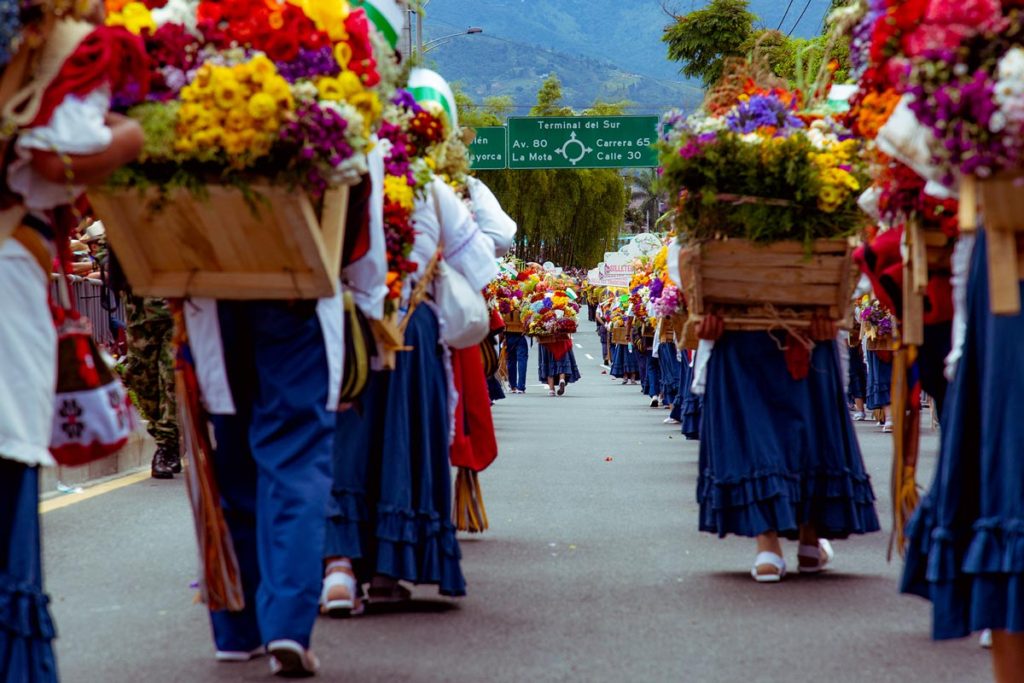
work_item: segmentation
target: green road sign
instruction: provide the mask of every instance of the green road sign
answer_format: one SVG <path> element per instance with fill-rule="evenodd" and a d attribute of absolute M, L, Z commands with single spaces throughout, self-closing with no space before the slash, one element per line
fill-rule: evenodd
<path fill-rule="evenodd" d="M 476 138 L 469 148 L 469 157 L 471 168 L 475 170 L 484 170 L 503 169 L 507 168 L 507 132 L 505 126 L 495 126 L 493 127 L 481 127 L 475 128 Z"/>
<path fill-rule="evenodd" d="M 652 146 L 656 142 L 658 116 L 612 116 L 608 117 L 512 117 L 508 119 L 508 141 L 509 169 L 568 169 L 657 167 L 657 152 Z"/>

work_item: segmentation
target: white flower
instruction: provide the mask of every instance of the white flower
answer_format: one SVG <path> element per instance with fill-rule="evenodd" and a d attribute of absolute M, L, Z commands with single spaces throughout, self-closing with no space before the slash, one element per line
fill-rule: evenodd
<path fill-rule="evenodd" d="M 1006 52 L 1000 61 L 998 67 L 998 74 L 999 80 L 1014 80 L 1020 82 L 1024 77 L 1024 50 L 1019 46 L 1015 46 Z"/>
<path fill-rule="evenodd" d="M 1007 124 L 1007 117 L 1003 112 L 997 111 L 990 117 L 989 130 L 994 133 L 998 133 L 1004 130 Z"/>
<path fill-rule="evenodd" d="M 191 33 L 197 37 L 201 37 L 197 28 L 197 14 L 198 0 L 170 0 L 162 7 L 153 9 L 151 13 L 153 20 L 158 28 L 166 24 L 178 24 L 183 26 Z"/>

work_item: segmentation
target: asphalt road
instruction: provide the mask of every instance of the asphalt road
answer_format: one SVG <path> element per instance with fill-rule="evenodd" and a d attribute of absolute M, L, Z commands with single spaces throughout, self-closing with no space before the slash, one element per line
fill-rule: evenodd
<path fill-rule="evenodd" d="M 792 575 L 779 585 L 757 585 L 747 575 L 755 551 L 750 539 L 720 539 L 697 533 L 697 447 L 662 422 L 668 411 L 651 409 L 635 387 L 625 387 L 600 374 L 597 336 L 579 334 L 577 353 L 584 379 L 562 398 L 552 399 L 537 384 L 532 349 L 529 393 L 501 401 L 494 409 L 502 455 L 481 478 L 492 527 L 485 535 L 461 539 L 469 597 L 443 600 L 432 588 L 416 588 L 414 604 L 407 611 L 374 613 L 346 621 L 320 621 L 313 644 L 323 663 L 323 681 L 441 682 L 529 681 L 902 682 L 966 683 L 990 680 L 988 656 L 971 640 L 937 644 L 930 641 L 928 603 L 895 592 L 901 563 L 886 561 L 887 532 L 838 543 L 835 570 L 814 578 Z M 268 678 L 266 660 L 240 665 L 214 664 L 206 612 L 193 602 L 196 556 L 191 516 L 180 480 L 159 483 L 148 479 L 44 514 L 47 582 L 59 631 L 58 658 L 64 683 L 262 681 Z M 874 426 L 857 427 L 879 499 L 879 515 L 888 520 L 889 441 Z M 937 443 L 934 432 L 926 438 L 924 483 L 928 483 Z M 787 545 L 787 556 L 795 562 L 795 544 Z"/>

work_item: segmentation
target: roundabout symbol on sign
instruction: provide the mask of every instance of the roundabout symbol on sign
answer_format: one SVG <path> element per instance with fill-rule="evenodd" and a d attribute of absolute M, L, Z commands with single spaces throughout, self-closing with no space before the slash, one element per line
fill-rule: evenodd
<path fill-rule="evenodd" d="M 569 140 L 565 142 L 561 148 L 554 150 L 556 154 L 561 155 L 574 166 L 579 162 L 583 160 L 587 154 L 593 152 L 593 149 L 587 146 L 581 140 L 577 139 L 575 132 L 572 132 Z M 578 156 L 572 157 L 569 156 L 569 145 L 574 145 L 578 146 Z"/>

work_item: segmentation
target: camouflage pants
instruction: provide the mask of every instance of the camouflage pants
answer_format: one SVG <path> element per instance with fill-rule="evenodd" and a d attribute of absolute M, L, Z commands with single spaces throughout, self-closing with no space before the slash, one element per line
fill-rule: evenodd
<path fill-rule="evenodd" d="M 174 371 L 175 362 L 173 345 L 174 323 L 165 301 L 157 299 L 130 297 L 126 298 L 126 325 L 128 350 L 124 368 L 124 379 L 127 385 L 134 393 L 140 410 L 148 421 L 148 431 L 159 446 L 177 453 L 179 436 L 177 422 Z"/>

